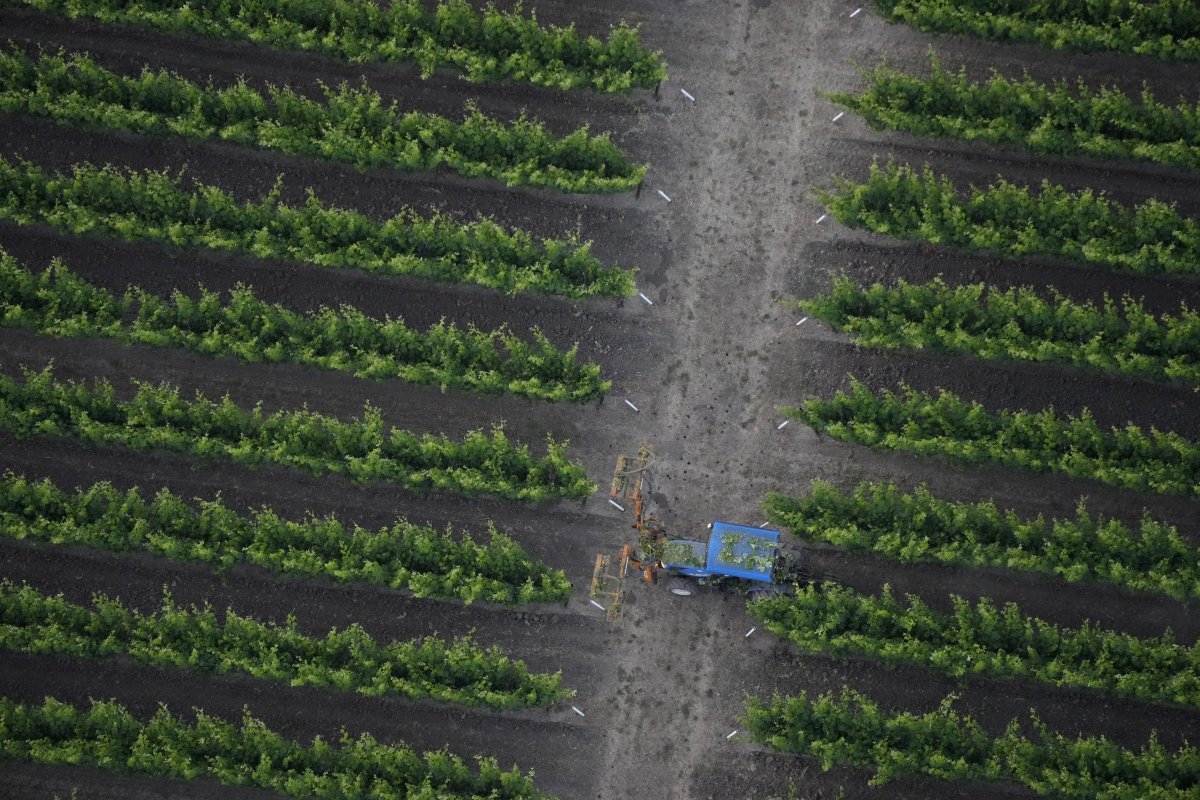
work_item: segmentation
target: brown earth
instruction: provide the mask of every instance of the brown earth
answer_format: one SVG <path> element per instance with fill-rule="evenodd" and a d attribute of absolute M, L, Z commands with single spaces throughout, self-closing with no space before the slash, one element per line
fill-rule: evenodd
<path fill-rule="evenodd" d="M 548 434 L 567 439 L 598 485 L 606 485 L 615 457 L 646 439 L 656 445 L 656 512 L 675 535 L 699 534 L 713 518 L 757 524 L 765 490 L 800 491 L 816 476 L 847 486 L 865 478 L 921 483 L 955 500 L 988 498 L 1026 513 L 1065 514 L 1084 496 L 1092 510 L 1134 521 L 1146 507 L 1199 542 L 1195 502 L 1113 490 L 1092 482 L 877 453 L 819 438 L 797 423 L 779 431 L 777 407 L 844 386 L 848 372 L 874 386 L 945 387 L 994 407 L 1092 409 L 1103 422 L 1155 425 L 1200 437 L 1194 392 L 1062 368 L 990 364 L 929 354 L 867 351 L 811 322 L 799 328 L 785 300 L 818 292 L 840 271 L 862 280 L 929 278 L 1054 286 L 1077 298 L 1132 292 L 1160 310 L 1200 306 L 1200 281 L 1136 277 L 1043 260 L 1022 263 L 895 242 L 823 222 L 811 191 L 839 174 L 861 178 L 873 157 L 927 163 L 962 183 L 1007 178 L 1100 188 L 1126 203 L 1157 195 L 1200 215 L 1200 178 L 1153 167 L 1030 157 L 1014 151 L 875 134 L 816 94 L 856 87 L 855 64 L 923 67 L 931 44 L 947 66 L 1114 84 L 1137 90 L 1145 80 L 1163 100 L 1194 92 L 1200 68 L 1119 56 L 1067 54 L 923 35 L 833 0 L 620 0 L 614 3 L 538 2 L 538 18 L 601 34 L 618 18 L 641 24 L 645 42 L 664 50 L 672 76 L 659 92 L 612 98 L 511 85 L 472 85 L 445 71 L 424 82 L 404 65 L 351 65 L 251 46 L 74 23 L 23 11 L 0 10 L 5 35 L 21 45 L 83 49 L 114 70 L 167 67 L 194 77 L 313 86 L 361 79 L 405 106 L 455 116 L 467 100 L 508 119 L 526 110 L 561 133 L 589 123 L 653 166 L 641 196 L 573 197 L 439 175 L 372 172 L 225 145 L 73 130 L 14 115 L 0 116 L 0 153 L 59 168 L 81 160 L 186 172 L 247 198 L 266 192 L 281 173 L 290 201 L 310 187 L 323 199 L 383 218 L 406 204 L 470 218 L 481 212 L 548 237 L 578 228 L 602 259 L 638 267 L 640 287 L 652 300 L 570 302 L 210 253 L 64 236 L 44 228 L 0 224 L 0 245 L 35 267 L 59 256 L 90 279 L 118 290 L 131 283 L 162 292 L 248 283 L 264 298 L 300 309 L 343 303 L 425 325 L 440 319 L 542 331 L 600 363 L 616 385 L 608 401 L 579 408 L 461 395 L 293 367 L 251 365 L 158 349 L 0 331 L 0 368 L 54 364 L 59 377 L 164 381 L 272 409 L 300 406 L 349 417 L 370 402 L 399 427 L 457 435 L 504 419 L 512 436 L 536 445 Z M 382 639 L 474 632 L 542 670 L 562 670 L 581 710 L 495 714 L 146 668 L 120 659 L 96 664 L 0 652 L 0 687 L 18 699 L 113 697 L 146 715 L 159 703 L 236 716 L 244 706 L 291 737 L 334 736 L 340 728 L 533 768 L 540 787 L 563 798 L 761 799 L 781 795 L 794 782 L 802 797 L 931 797 L 1030 797 L 1018 787 L 906 780 L 870 789 L 866 770 L 820 771 L 814 760 L 773 753 L 735 737 L 746 696 L 854 686 L 893 708 L 929 710 L 950 691 L 992 731 L 1035 708 L 1052 729 L 1102 735 L 1136 747 L 1154 731 L 1169 745 L 1200 739 L 1200 714 L 1025 683 L 974 679 L 961 686 L 921 669 L 890 669 L 865 660 L 806 657 L 752 625 L 741 597 L 706 591 L 686 601 L 644 584 L 631 589 L 624 618 L 610 626 L 585 598 L 593 557 L 627 541 L 629 523 L 598 494 L 583 504 L 517 505 L 482 499 L 421 495 L 272 468 L 253 470 L 178 457 L 0 436 L 0 466 L 75 486 L 103 480 L 207 498 L 219 493 L 233 506 L 328 513 L 375 527 L 399 517 L 479 531 L 491 520 L 538 557 L 565 570 L 578 589 L 567 607 L 516 609 L 423 602 L 389 591 L 283 578 L 250 568 L 220 574 L 155 558 L 0 542 L 0 574 L 82 601 L 98 590 L 153 608 L 166 585 L 176 598 L 279 620 L 292 613 L 312 633 L 357 622 Z M 1087 619 L 1144 636 L 1170 627 L 1187 643 L 1200 633 L 1191 608 L 1168 599 L 996 570 L 904 567 L 824 548 L 820 564 L 857 588 L 872 589 L 885 582 L 943 608 L 950 593 L 1017 601 L 1026 612 L 1070 626 Z M 79 768 L 6 763 L 0 783 L 8 797 L 265 797 L 264 792 L 112 775 Z"/>

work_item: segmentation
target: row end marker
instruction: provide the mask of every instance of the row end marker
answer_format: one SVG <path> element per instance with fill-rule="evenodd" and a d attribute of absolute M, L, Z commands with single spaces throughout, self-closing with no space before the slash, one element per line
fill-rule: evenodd
<path fill-rule="evenodd" d="M 789 424 L 790 420 L 785 420 L 777 426 L 777 430 L 781 430 L 782 429 Z"/>
<path fill-rule="evenodd" d="M 657 192 L 666 202 L 671 203 L 672 199 L 664 192 L 660 189 L 657 190 Z"/>
<path fill-rule="evenodd" d="M 653 301 L 649 298 L 643 293 L 639 291 L 638 295 L 643 301 L 649 305 L 654 305 Z"/>
<path fill-rule="evenodd" d="M 863 9 L 860 7 L 850 14 L 850 18 L 853 18 L 859 14 Z"/>
<path fill-rule="evenodd" d="M 799 320 L 796 324 L 797 327 L 801 325 L 809 319 L 810 318 L 806 316 Z"/>
<path fill-rule="evenodd" d="M 636 412 L 640 412 L 639 408 L 627 399 L 623 400 L 630 408 Z"/>
<path fill-rule="evenodd" d="M 681 88 L 680 90 L 683 96 L 689 100 L 694 103 L 696 102 L 696 98 L 687 91 Z"/>
<path fill-rule="evenodd" d="M 623 512 L 625 511 L 624 507 L 623 507 L 610 498 L 608 501 L 610 505 L 614 506 L 619 510 Z"/>

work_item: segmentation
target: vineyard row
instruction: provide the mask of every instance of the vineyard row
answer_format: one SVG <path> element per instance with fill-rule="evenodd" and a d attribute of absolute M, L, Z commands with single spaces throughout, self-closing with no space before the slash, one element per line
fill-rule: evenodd
<path fill-rule="evenodd" d="M 838 391 L 832 400 L 811 399 L 798 408 L 782 408 L 783 413 L 837 439 L 881 449 L 947 457 L 956 463 L 995 463 L 1036 473 L 1053 472 L 1090 479 L 1128 489 L 1200 497 L 1200 444 L 1176 434 L 1151 428 L 1149 434 L 1133 424 L 1104 431 L 1086 409 L 1077 417 L 1060 417 L 1052 410 L 989 413 L 977 402 L 966 402 L 950 392 L 940 391 L 936 397 L 909 388 L 898 394 L 886 390 L 878 395 L 854 379 L 849 393 Z"/>
<path fill-rule="evenodd" d="M 903 21 L 925 32 L 978 36 L 987 39 L 1015 42 L 1031 42 L 1055 49 L 1091 52 L 1104 50 L 1148 55 L 1166 59 L 1200 60 L 1200 10 L 1192 0 L 1062 0 L 1038 3 L 985 0 L 877 0 L 877 5 L 890 21 Z"/>
<path fill-rule="evenodd" d="M 141 452 L 165 450 L 236 462 L 251 467 L 273 462 L 315 474 L 340 473 L 358 481 L 388 481 L 416 491 L 448 491 L 472 496 L 488 492 L 511 500 L 584 499 L 596 490 L 582 467 L 565 459 L 566 444 L 548 439 L 546 456 L 535 460 L 527 445 L 512 445 L 498 426 L 489 435 L 475 430 L 459 441 L 392 428 L 385 433 L 382 415 L 368 405 L 361 416 L 348 422 L 305 410 L 264 414 L 260 406 L 247 412 L 227 397 L 216 403 L 197 393 L 193 400 L 185 400 L 174 386 L 139 384 L 132 400 L 119 400 L 113 387 L 104 380 L 89 384 L 55 382 L 50 367 L 38 372 L 22 369 L 23 381 L 0 375 L 0 428 L 20 437 L 53 435 L 77 438 L 87 443 L 123 446 Z"/>
<path fill-rule="evenodd" d="M 21 224 L 45 224 L 75 235 L 102 235 L 130 241 L 153 241 L 175 246 L 231 251 L 259 258 L 295 259 L 326 267 L 352 268 L 390 275 L 409 275 L 432 280 L 480 285 L 509 293 L 531 291 L 575 298 L 632 295 L 636 289 L 632 270 L 603 266 L 575 236 L 538 243 L 525 231 L 506 229 L 486 217 L 463 225 L 440 213 L 425 218 L 408 209 L 381 223 L 355 211 L 327 207 L 312 193 L 302 207 L 289 207 L 278 200 L 279 187 L 257 202 L 241 202 L 217 187 L 196 182 L 186 187 L 182 178 L 151 171 L 141 173 L 77 163 L 68 174 L 50 174 L 27 162 L 12 163 L 0 156 L 0 217 Z"/>
<path fill-rule="evenodd" d="M 762 507 L 771 523 L 788 528 L 799 540 L 828 542 L 851 551 L 866 551 L 906 563 L 936 562 L 1052 573 L 1072 582 L 1087 581 L 1105 582 L 1141 591 L 1162 592 L 1180 600 L 1200 598 L 1200 551 L 1184 539 L 1175 527 L 1144 515 L 1136 532 L 1119 520 L 1090 515 L 1081 502 L 1073 519 L 1022 518 L 989 502 L 966 503 L 941 500 L 923 486 L 906 495 L 896 484 L 864 482 L 845 493 L 825 481 L 814 481 L 807 495 L 795 498 L 772 492 L 765 497 Z"/>
<path fill-rule="evenodd" d="M 830 93 L 829 100 L 863 117 L 874 130 L 902 131 L 910 134 L 1018 146 L 1038 154 L 1146 161 L 1193 170 L 1200 170 L 1200 106 L 1182 102 L 1171 108 L 1157 101 L 1147 87 L 1137 99 L 1115 88 L 1091 89 L 1080 81 L 1075 88 L 1062 81 L 1047 86 L 1028 77 L 1012 81 L 995 72 L 985 84 L 969 81 L 964 68 L 956 73 L 946 70 L 934 55 L 931 74 L 927 79 L 882 66 L 863 73 L 868 87 L 857 93 Z"/>
<path fill-rule="evenodd" d="M 581 35 L 572 27 L 541 26 L 533 14 L 526 16 L 519 9 L 505 13 L 490 3 L 478 11 L 465 0 L 437 0 L 429 9 L 419 0 L 397 0 L 382 6 L 366 0 L 182 0 L 135 0 L 113 4 L 104 0 L 3 0 L 3 5 L 36 9 L 50 14 L 226 40 L 251 41 L 279 49 L 312 52 L 352 62 L 415 62 L 426 79 L 439 67 L 451 67 L 471 81 L 517 80 L 561 89 L 588 88 L 604 92 L 626 92 L 634 87 L 654 88 L 667 76 L 660 53 L 650 52 L 642 45 L 638 30 L 623 23 L 612 27 L 607 40 Z"/>
<path fill-rule="evenodd" d="M 1118 305 L 1107 296 L 1101 308 L 1090 302 L 1075 302 L 1051 287 L 1046 299 L 1029 287 L 1003 289 L 982 284 L 948 286 L 940 277 L 926 284 L 911 284 L 901 280 L 891 287 L 878 284 L 862 288 L 846 277 L 840 277 L 829 293 L 798 303 L 804 312 L 850 334 L 856 342 L 865 346 L 963 352 L 984 359 L 1058 363 L 1161 381 L 1183 380 L 1200 388 L 1200 315 L 1184 306 L 1176 316 L 1147 313 L 1142 303 L 1126 295 Z"/>
<path fill-rule="evenodd" d="M 1052 256 L 1078 261 L 1091 266 L 1148 274 L 1200 272 L 1200 223 L 1180 215 L 1174 205 L 1151 199 L 1131 208 L 1113 202 L 1089 189 L 1073 193 L 1044 180 L 1039 194 L 1001 179 L 984 189 L 971 186 L 968 199 L 961 199 L 949 179 L 936 177 L 929 168 L 919 171 L 907 165 L 873 163 L 865 184 L 838 178 L 834 190 L 818 192 L 827 209 L 843 224 L 900 238 L 997 253 L 1007 257 Z"/>
<path fill-rule="evenodd" d="M 952 613 L 933 612 L 919 597 L 909 595 L 903 602 L 894 597 L 886 583 L 880 596 L 862 595 L 852 589 L 832 585 L 799 587 L 793 596 L 761 599 L 749 604 L 750 613 L 767 629 L 798 646 L 803 652 L 875 657 L 890 665 L 902 664 L 928 668 L 958 678 L 979 674 L 1003 679 L 1025 678 L 1063 687 L 1093 689 L 1104 693 L 1146 701 L 1200 707 L 1200 644 L 1187 647 L 1177 643 L 1170 631 L 1157 638 L 1143 639 L 1086 623 L 1078 629 L 1065 629 L 1038 618 L 1025 616 L 1014 603 L 999 607 L 985 597 L 974 606 L 957 596 L 952 597 Z"/>
<path fill-rule="evenodd" d="M 604 396 L 612 383 L 601 379 L 598 364 L 576 362 L 576 348 L 560 350 L 534 328 L 530 344 L 503 329 L 487 332 L 440 322 L 423 332 L 409 328 L 400 320 L 376 320 L 349 306 L 302 314 L 259 300 L 248 287 L 238 285 L 224 304 L 218 294 L 202 289 L 195 300 L 176 290 L 168 301 L 132 286 L 123 297 L 88 282 L 57 261 L 37 275 L 0 250 L 0 326 L 32 329 L 56 336 L 110 337 L 124 344 L 146 344 L 187 349 L 215 356 L 229 356 L 252 362 L 292 363 L 342 371 L 370 379 L 398 378 L 412 383 L 486 394 L 508 393 L 553 401 L 584 402 Z"/>
<path fill-rule="evenodd" d="M 517 603 L 566 602 L 572 589 L 563 572 L 531 559 L 515 541 L 490 526 L 486 542 L 402 521 L 375 531 L 344 525 L 333 517 L 286 520 L 267 507 L 242 515 L 215 499 L 188 502 L 164 488 L 147 500 L 136 487 L 123 493 L 104 482 L 70 492 L 46 480 L 35 482 L 10 473 L 0 477 L 0 536 L 55 545 L 82 545 L 117 553 L 147 552 L 178 561 L 203 563 L 221 571 L 245 563 L 279 574 L 344 582 L 362 582 L 409 592 L 416 597 L 470 602 Z"/>
<path fill-rule="evenodd" d="M 952 695 L 937 710 L 919 715 L 908 712 L 889 714 L 864 695 L 845 688 L 840 695 L 828 692 L 810 701 L 805 693 L 791 697 L 775 696 L 770 703 L 751 697 L 745 726 L 755 740 L 783 751 L 816 757 L 825 771 L 837 765 L 870 766 L 875 772 L 871 784 L 878 785 L 903 776 L 920 775 L 950 780 L 1009 781 L 1023 784 L 1041 796 L 1074 800 L 1188 800 L 1200 784 L 1200 753 L 1189 745 L 1170 753 L 1154 737 L 1138 751 L 1127 750 L 1102 737 L 1068 738 L 1050 731 L 1034 716 L 1035 737 L 1021 736 L 1016 719 L 999 738 L 988 735 L 976 721 L 951 709 Z"/>
<path fill-rule="evenodd" d="M 294 617 L 282 625 L 261 622 L 228 609 L 222 619 L 209 608 L 179 608 L 167 593 L 157 613 L 145 614 L 124 606 L 118 599 L 95 595 L 90 609 L 24 585 L 0 580 L 0 647 L 18 652 L 51 653 L 87 661 L 120 655 L 154 667 L 173 667 L 209 674 L 241 673 L 286 685 L 318 686 L 371 696 L 421 698 L 500 710 L 516 708 L 546 708 L 575 694 L 563 688 L 561 674 L 532 674 L 522 661 L 511 661 L 499 647 L 481 648 L 467 636 L 448 643 L 432 635 L 419 641 L 378 643 L 356 623 L 318 638 L 299 633 Z"/>
<path fill-rule="evenodd" d="M 197 710 L 192 724 L 161 706 L 148 722 L 142 723 L 115 701 L 95 701 L 85 710 L 48 697 L 41 706 L 25 705 L 0 697 L 0 756 L 37 763 L 86 765 L 111 772 L 188 780 L 211 778 L 225 785 L 260 788 L 293 798 L 402 797 L 435 797 L 450 800 L 553 800 L 533 786 L 532 776 L 500 769 L 494 759 L 477 757 L 477 769 L 471 770 L 460 758 L 441 750 L 420 756 L 404 745 L 384 745 L 365 732 L 356 739 L 344 731 L 336 743 L 316 737 L 308 747 L 283 737 L 246 712 L 239 725 Z"/>
<path fill-rule="evenodd" d="M 139 134 L 225 140 L 243 145 L 350 163 L 362 170 L 384 167 L 408 171 L 433 171 L 443 166 L 467 177 L 491 177 L 512 186 L 548 187 L 567 192 L 619 192 L 637 187 L 646 168 L 630 163 L 606 134 L 592 137 L 585 127 L 559 139 L 539 124 L 523 117 L 508 125 L 469 107 L 461 124 L 436 115 L 400 111 L 395 102 L 385 105 L 380 95 L 364 85 L 356 90 L 344 84 L 335 89 L 322 85 L 323 101 L 312 100 L 289 88 L 270 87 L 263 93 L 241 82 L 226 88 L 198 84 L 173 73 L 144 68 L 138 78 L 124 77 L 104 69 L 85 55 L 39 55 L 36 59 L 15 48 L 0 54 L 0 110 L 40 116 L 71 125 L 110 128 Z"/>

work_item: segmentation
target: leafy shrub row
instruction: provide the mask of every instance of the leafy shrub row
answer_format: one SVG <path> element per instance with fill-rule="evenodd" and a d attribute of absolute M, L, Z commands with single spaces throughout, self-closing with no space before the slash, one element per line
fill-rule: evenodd
<path fill-rule="evenodd" d="M 635 87 L 655 87 L 667 76 L 660 53 L 646 51 L 636 29 L 623 23 L 612 28 L 607 41 L 581 35 L 572 27 L 541 26 L 533 13 L 525 17 L 520 8 L 506 13 L 489 4 L 477 11 L 465 0 L 438 0 L 428 11 L 420 0 L 398 0 L 382 6 L 366 0 L 156 0 L 3 0 L 4 5 L 29 7 L 75 19 L 93 19 L 108 23 L 140 26 L 219 39 L 248 40 L 280 49 L 307 51 L 354 62 L 417 62 L 425 78 L 442 66 L 452 67 L 472 81 L 515 80 L 564 89 L 589 88 L 605 92 L 625 92 Z"/>
<path fill-rule="evenodd" d="M 1102 307 L 1072 300 L 1051 287 L 1048 300 L 1029 287 L 1002 289 L 980 283 L 951 287 L 939 278 L 925 284 L 910 284 L 900 279 L 892 288 L 878 283 L 864 288 L 841 276 L 829 294 L 798 303 L 805 312 L 852 336 L 855 341 L 866 346 L 965 352 L 984 359 L 1061 363 L 1162 381 L 1177 379 L 1200 385 L 1200 315 L 1183 306 L 1177 316 L 1148 314 L 1142 303 L 1126 295 L 1119 306 L 1107 296 Z"/>
<path fill-rule="evenodd" d="M 249 288 L 238 285 L 224 304 L 218 294 L 201 288 L 198 300 L 175 290 L 169 301 L 132 286 L 123 297 L 87 282 L 58 261 L 38 275 L 21 266 L 0 249 L 0 326 L 29 328 L 59 336 L 110 337 L 127 344 L 136 343 L 183 348 L 217 356 L 230 356 L 253 362 L 284 362 L 344 371 L 369 379 L 399 378 L 412 383 L 489 394 L 508 393 L 553 401 L 585 402 L 605 395 L 612 383 L 601 379 L 598 364 L 576 364 L 577 346 L 563 352 L 534 328 L 532 345 L 502 329 L 484 333 L 473 327 L 463 330 L 442 321 L 423 332 L 409 328 L 400 320 L 376 320 L 349 306 L 302 314 L 257 299 Z"/>
<path fill-rule="evenodd" d="M 246 412 L 227 397 L 216 403 L 198 393 L 191 402 L 169 385 L 138 384 L 134 398 L 120 401 L 111 385 L 103 380 L 91 384 L 55 382 L 50 367 L 38 372 L 22 369 L 23 383 L 7 375 L 0 376 L 0 427 L 20 437 L 39 435 L 71 436 L 93 444 L 125 446 L 138 451 L 165 450 L 230 460 L 253 467 L 270 462 L 318 474 L 339 473 L 359 481 L 390 481 L 412 490 L 450 491 L 468 495 L 488 493 L 515 500 L 541 500 L 563 497 L 582 500 L 596 490 L 582 467 L 565 459 L 566 443 L 547 442 L 547 455 L 535 460 L 527 445 L 512 445 L 498 426 L 489 435 L 474 430 L 461 442 L 443 436 L 421 435 L 395 428 L 385 432 L 381 414 L 368 405 L 360 417 L 348 422 L 305 410 L 264 414 L 260 406 Z"/>
<path fill-rule="evenodd" d="M 112 772 L 188 780 L 212 778 L 226 785 L 262 788 L 295 798 L 395 797 L 458 800 L 551 800 L 532 785 L 532 775 L 522 775 L 518 770 L 502 771 L 492 758 L 477 757 L 477 770 L 469 769 L 460 758 L 441 750 L 420 756 L 403 745 L 382 745 L 366 732 L 355 739 L 343 730 L 336 744 L 317 737 L 307 747 L 277 734 L 246 712 L 239 726 L 197 710 L 194 723 L 186 722 L 163 706 L 144 724 L 114 701 L 93 701 L 86 711 L 48 697 L 40 707 L 0 698 L 0 757 L 40 763 L 86 765 Z"/>
<path fill-rule="evenodd" d="M 964 503 L 941 500 L 923 486 L 906 495 L 896 484 L 864 482 L 845 493 L 825 481 L 814 481 L 807 496 L 793 498 L 772 492 L 765 497 L 762 507 L 771 523 L 789 528 L 798 538 L 810 541 L 825 541 L 853 551 L 868 551 L 907 563 L 935 562 L 1026 570 L 1056 574 L 1068 581 L 1100 581 L 1145 591 L 1162 592 L 1181 600 L 1200 597 L 1200 551 L 1183 539 L 1174 527 L 1144 515 L 1136 532 L 1118 520 L 1089 515 L 1081 501 L 1074 519 L 1021 518 L 1011 511 L 1001 511 L 992 502 Z"/>
<path fill-rule="evenodd" d="M 958 463 L 996 463 L 1033 472 L 1059 472 L 1075 477 L 1088 478 L 1129 489 L 1200 497 L 1200 444 L 1174 433 L 1151 429 L 1149 434 L 1133 424 L 1104 431 L 1086 409 L 1077 417 L 1059 417 L 1053 410 L 989 413 L 978 402 L 966 402 L 950 392 L 940 391 L 936 397 L 907 388 L 900 395 L 886 390 L 878 395 L 854 379 L 849 393 L 839 391 L 831 401 L 812 399 L 799 408 L 782 408 L 783 413 L 837 439 L 883 449 L 944 456 Z"/>
<path fill-rule="evenodd" d="M 105 70 L 84 55 L 41 55 L 35 60 L 16 48 L 0 53 L 0 110 L 38 115 L 73 125 L 99 126 L 150 135 L 180 135 L 198 139 L 223 139 L 245 145 L 351 163 L 361 169 L 384 167 L 428 172 L 444 166 L 468 177 L 492 177 L 508 184 L 549 187 L 568 192 L 618 192 L 638 186 L 646 168 L 630 163 L 606 135 L 592 137 L 585 127 L 563 138 L 553 136 L 539 123 L 521 118 L 509 125 L 486 116 L 471 106 L 461 124 L 436 115 L 401 111 L 364 85 L 360 89 L 322 87 L 324 101 L 311 100 L 289 88 L 270 87 L 264 94 L 241 82 L 228 88 L 197 84 L 173 73 L 144 68 L 139 78 L 124 77 Z"/>
<path fill-rule="evenodd" d="M 809 701 L 806 693 L 791 697 L 775 696 L 769 704 L 755 697 L 749 700 L 745 726 L 755 740 L 783 751 L 815 756 L 825 770 L 841 764 L 868 766 L 876 771 L 871 783 L 877 785 L 905 775 L 922 775 L 951 780 L 1015 781 L 1043 796 L 1076 800 L 1138 800 L 1151 797 L 1163 800 L 1183 800 L 1193 796 L 1200 781 L 1200 752 L 1188 745 L 1171 754 L 1154 737 L 1138 751 L 1127 750 L 1102 737 L 1067 738 L 1051 731 L 1033 715 L 1035 737 L 1022 736 L 1015 719 L 1001 736 L 993 738 L 974 720 L 951 709 L 952 695 L 936 710 L 925 714 L 887 713 L 865 696 L 845 687 L 839 696 L 829 692 Z"/>
<path fill-rule="evenodd" d="M 13 163 L 0 156 L 0 218 L 23 224 L 43 223 L 73 234 L 98 234 L 133 241 L 151 240 L 177 246 L 230 250 L 260 258 L 294 259 L 328 267 L 343 267 L 443 281 L 475 284 L 510 293 L 531 291 L 577 298 L 634 294 L 633 270 L 603 266 L 575 236 L 538 243 L 524 231 L 508 230 L 486 218 L 462 225 L 439 213 L 424 219 L 408 209 L 385 221 L 375 221 L 358 212 L 326 207 L 311 192 L 303 207 L 289 207 L 278 200 L 279 186 L 260 201 L 243 203 L 216 187 L 195 182 L 187 188 L 181 177 L 150 171 L 141 173 L 77 163 L 69 174 L 52 174 L 26 162 Z"/>
<path fill-rule="evenodd" d="M 886 169 L 872 163 L 868 179 L 863 185 L 839 178 L 833 192 L 820 191 L 821 200 L 841 223 L 901 238 L 993 252 L 1013 258 L 1034 255 L 1063 257 L 1096 266 L 1145 273 L 1200 273 L 1200 223 L 1180 215 L 1174 206 L 1152 199 L 1131 208 L 1116 204 L 1089 189 L 1074 193 L 1043 180 L 1040 195 L 1001 179 L 984 189 L 971 187 L 969 199 L 960 199 L 949 179 L 937 177 L 927 168 L 920 172 L 907 165 L 888 164 Z"/>
<path fill-rule="evenodd" d="M 147 500 L 136 487 L 124 493 L 103 482 L 70 493 L 47 480 L 35 482 L 11 473 L 0 476 L 0 536 L 62 545 L 80 544 L 117 553 L 146 551 L 178 561 L 199 561 L 222 571 L 239 564 L 249 564 L 282 574 L 347 582 L 362 582 L 410 591 L 416 597 L 504 603 L 566 602 L 572 589 L 563 572 L 534 561 L 515 541 L 490 526 L 486 543 L 402 521 L 376 531 L 346 526 L 332 517 L 285 520 L 268 507 L 243 515 L 224 505 L 219 498 L 188 503 L 164 488 Z"/>
<path fill-rule="evenodd" d="M 959 678 L 976 673 L 1001 678 L 1029 678 L 1058 686 L 1091 689 L 1140 700 L 1200 707 L 1200 644 L 1187 647 L 1177 644 L 1170 630 L 1159 638 L 1143 639 L 1086 623 L 1079 629 L 1066 629 L 1023 614 L 1014 603 L 998 607 L 985 597 L 974 606 L 955 595 L 952 614 L 934 612 L 913 594 L 901 603 L 886 584 L 880 596 L 863 595 L 845 586 L 798 587 L 794 596 L 761 599 L 750 604 L 750 613 L 772 632 L 795 643 L 803 652 L 876 657 L 887 663 L 918 665 Z"/>
<path fill-rule="evenodd" d="M 829 99 L 848 110 L 860 114 L 874 130 L 901 131 L 918 135 L 1015 145 L 1040 154 L 1148 161 L 1193 170 L 1200 169 L 1200 106 L 1183 102 L 1171 107 L 1158 102 L 1147 87 L 1137 99 L 1115 88 L 1091 89 L 1081 81 L 1074 87 L 1062 81 L 1047 86 L 1028 77 L 1012 81 L 995 72 L 985 84 L 969 81 L 964 68 L 957 73 L 945 70 L 934 56 L 931 75 L 927 79 L 882 66 L 864 73 L 868 87 L 857 94 L 831 93 Z"/>
<path fill-rule="evenodd" d="M 159 612 L 145 615 L 101 594 L 93 597 L 91 609 L 4 579 L 0 584 L 0 647 L 20 652 L 53 653 L 79 659 L 97 659 L 120 655 L 157 667 L 175 667 L 212 674 L 240 673 L 289 685 L 320 686 L 372 696 L 396 695 L 499 709 L 535 707 L 545 708 L 574 694 L 562 687 L 561 674 L 531 674 L 522 661 L 512 661 L 496 646 L 484 650 L 465 637 L 448 643 L 432 636 L 419 641 L 378 643 L 356 623 L 318 639 L 298 632 L 293 616 L 283 625 L 263 623 L 227 610 L 222 620 L 211 608 L 178 608 L 168 593 Z"/>
<path fill-rule="evenodd" d="M 971 35 L 994 40 L 1037 43 L 1058 50 L 1112 51 L 1150 55 L 1165 59 L 1200 60 L 1200 11 L 1192 0 L 1062 0 L 1032 3 L 1025 0 L 876 0 L 887 19 L 902 21 L 927 32 Z"/>

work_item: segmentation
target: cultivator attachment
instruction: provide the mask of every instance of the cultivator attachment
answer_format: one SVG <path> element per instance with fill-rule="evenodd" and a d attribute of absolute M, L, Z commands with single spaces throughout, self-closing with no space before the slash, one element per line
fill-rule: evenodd
<path fill-rule="evenodd" d="M 604 608 L 610 621 L 616 620 L 621 614 L 623 602 L 624 582 L 630 563 L 634 561 L 632 545 L 626 544 L 622 548 L 614 566 L 608 554 L 597 554 L 590 591 L 591 599 Z"/>

